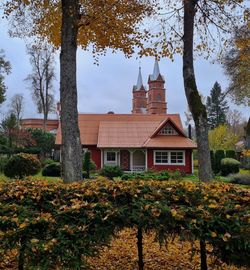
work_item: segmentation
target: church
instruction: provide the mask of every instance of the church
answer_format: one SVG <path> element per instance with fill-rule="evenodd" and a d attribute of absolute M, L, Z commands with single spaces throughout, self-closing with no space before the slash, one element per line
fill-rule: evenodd
<path fill-rule="evenodd" d="M 132 89 L 132 110 L 131 114 L 118 114 L 111 112 L 104 114 L 79 114 L 78 121 L 83 151 L 90 151 L 92 160 L 94 161 L 98 169 L 102 168 L 104 165 L 119 166 L 126 172 L 140 172 L 150 170 L 179 170 L 189 174 L 193 172 L 193 164 L 192 151 L 196 148 L 196 144 L 189 138 L 185 134 L 179 114 L 167 114 L 166 91 L 164 87 L 165 81 L 163 76 L 160 72 L 158 61 L 155 61 L 153 72 L 148 78 L 148 91 L 142 80 L 141 68 L 139 68 L 137 83 Z M 60 121 L 48 123 L 48 130 L 56 130 L 56 144 L 59 149 L 61 145 L 61 128 Z M 24 127 L 39 127 L 39 119 L 24 119 L 22 125 Z"/>

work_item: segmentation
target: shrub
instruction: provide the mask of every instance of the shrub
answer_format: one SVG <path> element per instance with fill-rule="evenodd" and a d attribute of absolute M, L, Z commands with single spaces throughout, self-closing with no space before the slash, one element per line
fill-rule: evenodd
<path fill-rule="evenodd" d="M 235 174 L 230 177 L 230 182 L 235 184 L 250 185 L 250 175 L 244 174 Z"/>
<path fill-rule="evenodd" d="M 225 158 L 221 160 L 221 174 L 224 176 L 226 176 L 231 173 L 238 173 L 239 171 L 240 162 L 234 159 L 230 158 Z"/>
<path fill-rule="evenodd" d="M 45 158 L 42 162 L 42 167 L 44 167 L 49 164 L 55 163 L 56 162 L 52 159 L 48 158 L 46 160 Z"/>
<path fill-rule="evenodd" d="M 84 179 L 88 179 L 89 177 L 89 173 L 88 173 L 85 171 L 83 171 L 82 174 L 82 178 Z"/>
<path fill-rule="evenodd" d="M 100 175 L 108 177 L 109 179 L 113 179 L 115 177 L 119 177 L 123 175 L 123 173 L 120 167 L 118 166 L 108 166 L 106 165 L 101 169 L 100 174 Z"/>
<path fill-rule="evenodd" d="M 211 163 L 212 170 L 215 174 L 216 168 L 215 155 L 213 150 L 210 151 L 210 155 Z"/>
<path fill-rule="evenodd" d="M 215 157 L 214 172 L 215 174 L 219 173 L 221 170 L 221 160 L 226 157 L 225 156 L 224 150 L 217 150 L 215 153 Z"/>
<path fill-rule="evenodd" d="M 236 152 L 233 150 L 226 150 L 226 156 L 227 158 L 231 158 L 236 159 Z"/>
<path fill-rule="evenodd" d="M 3 158 L 0 158 L 0 172 L 3 173 L 4 171 L 4 169 L 9 159 L 10 158 L 5 157 L 1 157 Z"/>
<path fill-rule="evenodd" d="M 198 160 L 196 158 L 194 161 L 193 159 L 193 164 L 194 168 L 198 168 Z"/>
<path fill-rule="evenodd" d="M 94 161 L 91 158 L 91 153 L 88 151 L 86 151 L 84 155 L 83 162 L 83 172 L 84 170 L 87 174 L 87 175 L 86 179 L 87 178 L 91 177 L 89 175 L 90 171 L 92 171 L 96 169 L 96 165 Z"/>
<path fill-rule="evenodd" d="M 56 162 L 54 162 L 49 164 L 48 164 L 43 168 L 42 173 L 43 176 L 60 177 L 61 175 L 61 164 Z"/>
<path fill-rule="evenodd" d="M 21 153 L 13 156 L 9 159 L 4 169 L 4 173 L 7 177 L 12 178 L 22 178 L 29 175 L 33 175 L 37 173 L 38 173 L 41 168 L 41 164 L 37 158 L 34 155 Z"/>

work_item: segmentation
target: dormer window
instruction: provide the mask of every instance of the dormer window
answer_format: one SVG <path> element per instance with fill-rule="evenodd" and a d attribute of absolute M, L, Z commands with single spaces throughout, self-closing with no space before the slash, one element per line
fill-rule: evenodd
<path fill-rule="evenodd" d="M 177 131 L 169 124 L 168 124 L 164 126 L 159 133 L 159 135 L 178 135 Z"/>

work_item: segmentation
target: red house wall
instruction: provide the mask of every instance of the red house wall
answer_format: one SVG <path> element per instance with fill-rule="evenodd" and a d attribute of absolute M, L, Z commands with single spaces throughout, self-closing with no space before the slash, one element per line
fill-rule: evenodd
<path fill-rule="evenodd" d="M 87 146 L 83 146 L 83 148 L 88 148 L 88 150 L 89 150 L 91 154 L 91 158 L 95 163 L 97 167 L 97 169 L 101 169 L 101 150 L 99 149 L 94 145 L 85 145 Z"/>
<path fill-rule="evenodd" d="M 147 153 L 148 161 L 148 169 L 159 170 L 157 171 L 164 170 L 180 170 L 186 172 L 187 174 L 191 174 L 192 172 L 192 150 L 188 149 L 178 149 L 181 150 L 185 150 L 185 165 L 154 165 L 154 150 L 160 150 L 158 149 L 148 149 Z M 164 150 L 168 150 L 170 149 L 166 149 Z"/>

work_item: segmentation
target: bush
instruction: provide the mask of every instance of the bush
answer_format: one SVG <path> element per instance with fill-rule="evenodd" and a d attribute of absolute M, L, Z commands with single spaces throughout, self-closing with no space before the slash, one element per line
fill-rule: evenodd
<path fill-rule="evenodd" d="M 119 177 L 123 175 L 123 172 L 119 166 L 108 166 L 106 165 L 101 169 L 100 174 L 100 175 L 108 177 L 109 179 L 113 179 L 115 177 Z"/>
<path fill-rule="evenodd" d="M 250 185 L 250 175 L 244 174 L 235 174 L 230 177 L 230 182 L 235 184 Z"/>
<path fill-rule="evenodd" d="M 221 171 L 221 160 L 225 158 L 225 155 L 224 150 L 216 150 L 215 154 L 215 158 L 214 161 L 215 159 L 214 163 L 215 161 L 214 168 L 214 173 L 217 174 Z"/>
<path fill-rule="evenodd" d="M 121 178 L 123 180 L 133 180 L 137 179 L 144 180 L 157 180 L 162 181 L 167 180 L 171 178 L 176 180 L 180 178 L 181 176 L 181 172 L 179 171 L 163 171 L 159 172 L 150 171 L 146 172 L 136 173 L 131 173 L 123 174 Z"/>
<path fill-rule="evenodd" d="M 211 166 L 213 172 L 215 173 L 216 169 L 215 155 L 213 150 L 210 151 Z"/>
<path fill-rule="evenodd" d="M 221 160 L 221 174 L 224 176 L 226 176 L 230 174 L 231 173 L 238 173 L 239 171 L 240 162 L 234 159 L 230 158 L 225 158 Z"/>
<path fill-rule="evenodd" d="M 194 168 L 198 168 L 198 160 L 196 158 L 194 161 L 193 159 L 193 164 Z"/>
<path fill-rule="evenodd" d="M 20 179 L 26 176 L 33 175 L 37 173 L 38 173 L 41 168 L 41 164 L 37 158 L 34 155 L 21 153 L 13 156 L 9 159 L 4 169 L 4 173 L 7 177 L 12 178 L 20 178 Z"/>
<path fill-rule="evenodd" d="M 42 162 L 42 167 L 44 167 L 49 164 L 55 163 L 56 162 L 52 159 L 48 158 L 46 160 L 45 158 Z"/>
<path fill-rule="evenodd" d="M 236 152 L 233 150 L 226 150 L 226 156 L 227 158 L 231 158 L 236 159 Z"/>
<path fill-rule="evenodd" d="M 56 162 L 54 162 L 49 164 L 48 164 L 43 168 L 42 173 L 43 176 L 60 177 L 61 175 L 61 164 Z"/>
<path fill-rule="evenodd" d="M 4 169 L 9 159 L 10 158 L 5 157 L 1 157 L 3 158 L 0 158 L 0 172 L 3 173 L 4 171 Z"/>

